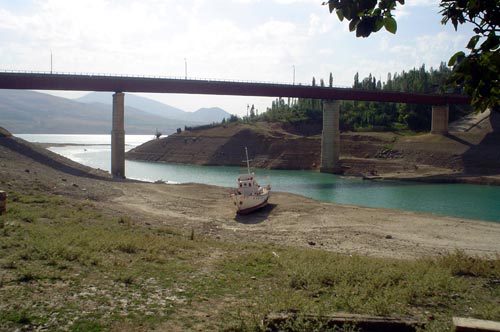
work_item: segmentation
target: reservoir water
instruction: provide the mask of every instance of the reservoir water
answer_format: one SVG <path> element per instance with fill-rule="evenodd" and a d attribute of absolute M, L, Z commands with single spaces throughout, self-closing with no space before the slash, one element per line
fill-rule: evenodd
<path fill-rule="evenodd" d="M 474 219 L 500 222 L 500 187 L 458 184 L 431 184 L 391 181 L 368 181 L 309 171 L 260 170 L 255 171 L 263 184 L 270 183 L 274 191 L 281 191 L 293 193 L 324 201 L 371 207 L 378 207 L 417 211 Z M 162 180 L 171 183 L 180 183 L 195 182 L 230 187 L 234 188 L 240 167 L 219 167 L 197 166 L 131 161 L 126 160 L 126 174 L 128 178 L 150 181 Z M 83 164 L 110 171 L 110 135 L 15 135 L 31 142 L 67 144 L 71 145 L 50 147 L 50 150 Z M 153 139 L 153 135 L 126 135 L 126 151 L 146 141 Z"/>

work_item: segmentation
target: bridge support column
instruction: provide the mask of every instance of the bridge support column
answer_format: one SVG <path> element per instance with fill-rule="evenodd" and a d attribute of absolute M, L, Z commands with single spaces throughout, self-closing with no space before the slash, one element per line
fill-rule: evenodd
<path fill-rule="evenodd" d="M 323 125 L 321 151 L 321 162 L 320 171 L 327 173 L 341 173 L 340 158 L 340 131 L 339 127 L 340 109 L 340 101 L 336 100 L 327 100 L 323 102 Z"/>
<path fill-rule="evenodd" d="M 431 134 L 435 134 L 446 135 L 448 132 L 449 110 L 449 105 L 433 105 L 432 108 Z"/>
<path fill-rule="evenodd" d="M 125 178 L 125 141 L 124 118 L 124 98 L 125 94 L 121 92 L 116 92 L 113 96 L 113 111 L 112 120 L 111 143 L 111 172 L 113 177 L 118 178 Z"/>

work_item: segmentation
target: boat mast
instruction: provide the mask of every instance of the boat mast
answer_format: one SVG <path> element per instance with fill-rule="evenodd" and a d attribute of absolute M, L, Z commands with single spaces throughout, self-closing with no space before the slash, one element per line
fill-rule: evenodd
<path fill-rule="evenodd" d="M 246 159 L 248 174 L 250 174 L 250 171 L 249 160 L 247 147 L 245 147 Z"/>

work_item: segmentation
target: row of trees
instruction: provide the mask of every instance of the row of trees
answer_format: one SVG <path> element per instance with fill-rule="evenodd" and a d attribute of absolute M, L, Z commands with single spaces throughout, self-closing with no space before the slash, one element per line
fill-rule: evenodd
<path fill-rule="evenodd" d="M 407 129 L 417 131 L 428 131 L 430 127 L 432 109 L 430 105 L 400 104 L 391 103 L 361 102 L 345 101 L 342 106 L 341 121 L 344 127 L 353 130 L 402 130 Z M 387 74 L 387 80 L 383 83 L 370 75 L 360 81 L 357 74 L 354 78 L 353 88 L 387 91 L 395 91 L 419 93 L 460 93 L 461 91 L 455 90 L 447 83 L 452 73 L 445 63 L 441 63 L 440 68 L 427 70 L 423 64 L 420 68 L 415 68 L 409 71 L 404 71 L 399 74 Z M 450 120 L 452 121 L 470 111 L 470 107 L 458 106 L 450 106 Z"/>
<path fill-rule="evenodd" d="M 426 131 L 430 129 L 431 105 L 417 105 L 388 103 L 344 101 L 341 106 L 341 128 L 351 130 L 403 130 Z M 452 91 L 451 87 L 446 83 L 451 74 L 451 70 L 447 67 L 445 63 L 441 63 L 440 68 L 427 70 L 424 65 L 402 73 L 388 74 L 385 82 L 378 80 L 370 74 L 361 80 L 358 73 L 354 76 L 353 88 L 370 90 L 411 92 L 420 93 L 434 93 L 451 92 L 460 93 L 460 91 Z M 322 109 L 320 100 L 300 98 L 296 99 L 289 99 L 277 98 L 263 115 L 253 118 L 253 120 L 262 120 L 283 122 L 322 121 Z M 450 111 L 451 121 L 469 111 L 468 107 L 452 107 Z M 334 82 L 330 73 L 329 87 Z M 324 86 L 322 78 L 319 86 Z M 317 79 L 313 78 L 313 86 Z"/>

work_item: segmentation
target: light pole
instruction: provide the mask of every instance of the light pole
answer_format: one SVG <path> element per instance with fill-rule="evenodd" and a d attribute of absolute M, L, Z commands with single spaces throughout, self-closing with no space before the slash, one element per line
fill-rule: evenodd
<path fill-rule="evenodd" d="M 50 60 L 50 69 L 51 67 L 50 72 L 52 75 L 53 71 L 53 56 L 52 51 L 51 49 Z"/>
<path fill-rule="evenodd" d="M 293 85 L 295 85 L 295 65 L 291 66 L 293 67 Z"/>
<path fill-rule="evenodd" d="M 187 79 L 187 60 L 188 59 L 184 58 L 185 66 L 185 79 Z"/>

